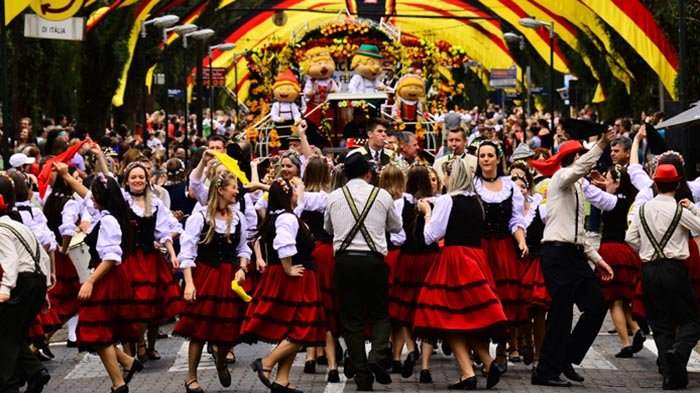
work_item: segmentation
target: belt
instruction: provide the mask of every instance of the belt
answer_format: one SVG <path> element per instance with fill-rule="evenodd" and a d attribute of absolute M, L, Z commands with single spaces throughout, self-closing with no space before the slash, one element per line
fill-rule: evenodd
<path fill-rule="evenodd" d="M 45 278 L 45 275 L 42 273 L 44 272 L 21 272 L 16 276 L 19 278 Z"/>
<path fill-rule="evenodd" d="M 368 251 L 361 251 L 345 250 L 347 251 L 340 252 L 335 255 L 340 256 L 348 256 L 369 257 L 374 257 L 384 259 L 384 255 L 378 252 Z"/>
<path fill-rule="evenodd" d="M 576 251 L 581 251 L 585 250 L 583 245 L 573 243 L 557 241 L 548 241 L 541 243 L 544 245 L 556 247 L 568 248 L 578 250 Z"/>

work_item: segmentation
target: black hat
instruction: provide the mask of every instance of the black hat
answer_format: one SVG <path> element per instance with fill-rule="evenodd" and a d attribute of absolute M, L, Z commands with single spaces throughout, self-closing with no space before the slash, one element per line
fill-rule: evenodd
<path fill-rule="evenodd" d="M 346 158 L 345 163 L 345 172 L 346 176 L 349 180 L 361 177 L 365 175 L 370 171 L 370 167 L 369 163 L 365 157 L 360 154 L 352 154 Z"/>
<path fill-rule="evenodd" d="M 563 119 L 562 125 L 565 131 L 570 137 L 573 140 L 588 140 L 588 138 L 602 134 L 608 131 L 608 126 L 601 124 L 586 120 L 570 119 Z"/>
<path fill-rule="evenodd" d="M 642 126 L 645 126 L 647 137 L 646 135 L 647 144 L 649 149 L 652 154 L 657 155 L 661 154 L 669 150 L 668 146 L 663 138 L 652 124 L 644 122 Z"/>

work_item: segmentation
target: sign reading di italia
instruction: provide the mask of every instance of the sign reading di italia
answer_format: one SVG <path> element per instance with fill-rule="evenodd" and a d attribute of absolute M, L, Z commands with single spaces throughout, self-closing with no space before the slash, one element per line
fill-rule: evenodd
<path fill-rule="evenodd" d="M 42 18 L 35 14 L 25 14 L 24 36 L 29 37 L 46 39 L 67 40 L 82 41 L 84 38 L 84 18 L 70 18 L 59 21 L 52 21 Z"/>

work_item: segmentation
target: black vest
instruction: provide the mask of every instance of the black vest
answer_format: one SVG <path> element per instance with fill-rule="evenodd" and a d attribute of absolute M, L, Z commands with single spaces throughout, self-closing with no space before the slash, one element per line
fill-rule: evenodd
<path fill-rule="evenodd" d="M 526 243 L 528 247 L 530 257 L 533 258 L 539 256 L 541 248 L 541 243 L 545 226 L 541 216 L 539 206 L 537 206 L 535 216 L 530 224 L 527 228 L 526 235 Z"/>
<path fill-rule="evenodd" d="M 229 242 L 225 233 L 222 234 L 215 232 L 211 241 L 207 244 L 199 243 L 197 249 L 197 263 L 201 263 L 215 268 L 219 267 L 222 263 L 226 263 L 235 264 L 237 259 L 237 245 L 239 244 L 241 235 L 241 223 L 239 221 L 235 228 L 235 232 L 230 237 Z M 200 241 L 204 240 L 209 230 L 210 226 L 205 217 L 205 222 L 200 235 Z"/>
<path fill-rule="evenodd" d="M 87 245 L 89 250 L 90 260 L 88 267 L 90 268 L 94 268 L 102 261 L 96 248 L 97 244 L 98 237 L 101 224 L 99 220 L 90 233 L 88 233 L 84 239 L 85 244 Z"/>
<path fill-rule="evenodd" d="M 312 255 L 314 247 L 314 240 L 313 235 L 304 233 L 301 228 L 297 231 L 296 238 L 296 245 L 297 253 L 292 258 L 292 265 L 303 265 L 305 269 L 316 270 L 316 267 Z M 269 234 L 267 239 L 262 244 L 265 260 L 270 265 L 282 265 L 277 251 L 273 247 L 273 241 L 276 236 L 276 222 L 280 214 L 278 213 L 270 216 L 265 233 Z"/>
<path fill-rule="evenodd" d="M 135 241 L 134 251 L 130 251 L 124 250 L 126 255 L 133 253 L 136 249 L 140 249 L 144 252 L 148 253 L 152 253 L 156 251 L 154 244 L 155 238 L 156 219 L 158 211 L 158 207 L 157 206 L 150 217 L 141 217 L 134 213 L 132 209 L 129 209 L 129 216 L 130 228 L 133 232 Z"/>
<path fill-rule="evenodd" d="M 451 197 L 453 203 L 448 220 L 444 242 L 445 246 L 481 247 L 482 229 L 484 223 L 482 208 L 476 196 L 456 195 Z"/>
<path fill-rule="evenodd" d="M 513 205 L 512 201 L 514 189 L 514 184 L 511 188 L 511 195 L 503 201 L 499 203 L 487 203 L 482 201 L 486 215 L 484 231 L 484 237 L 494 237 L 500 239 L 505 238 L 511 235 L 509 228 L 509 222 L 511 218 Z"/>
<path fill-rule="evenodd" d="M 602 229 L 601 242 L 625 242 L 625 235 L 628 227 L 627 220 L 627 216 L 631 207 L 633 200 L 627 198 L 622 195 L 616 195 L 617 198 L 617 202 L 614 209 L 610 211 L 603 211 L 601 216 L 603 225 Z"/>
<path fill-rule="evenodd" d="M 418 214 L 415 205 L 404 198 L 404 206 L 402 212 L 403 225 L 406 237 L 404 244 L 401 247 L 401 251 L 414 254 L 421 253 L 439 252 L 439 245 L 436 243 L 426 245 L 424 233 L 425 220 L 423 214 Z"/>
<path fill-rule="evenodd" d="M 314 238 L 319 241 L 326 244 L 332 244 L 333 239 L 332 235 L 325 231 L 324 226 L 324 213 L 315 211 L 310 211 L 304 210 L 301 215 L 301 220 L 305 222 L 309 228 Z"/>

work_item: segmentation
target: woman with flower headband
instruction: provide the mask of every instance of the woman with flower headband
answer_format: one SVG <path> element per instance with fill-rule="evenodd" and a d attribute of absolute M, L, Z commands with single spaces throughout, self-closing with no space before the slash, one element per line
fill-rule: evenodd
<path fill-rule="evenodd" d="M 511 179 L 504 175 L 502 163 L 503 153 L 499 144 L 486 140 L 481 143 L 477 150 L 478 164 L 474 180 L 476 192 L 480 197 L 484 207 L 486 217 L 482 240 L 482 247 L 486 255 L 496 284 L 497 292 L 512 328 L 516 328 L 527 320 L 527 306 L 520 296 L 521 288 L 521 281 L 525 266 L 522 260 L 528 253 L 525 232 L 526 225 L 523 213 L 524 198 Z M 507 371 L 507 361 L 505 343 L 501 343 L 497 349 L 497 359 L 502 372 Z M 511 359 L 518 362 L 517 330 L 514 330 L 509 341 Z M 517 243 L 517 250 L 513 237 Z"/>
<path fill-rule="evenodd" d="M 66 164 L 54 163 L 58 175 L 75 191 L 83 198 L 82 204 L 88 208 L 95 221 L 85 240 L 90 249 L 91 265 L 95 269 L 81 286 L 78 296 L 80 303 L 77 335 L 79 350 L 95 350 L 100 357 L 112 383 L 111 392 L 128 393 L 128 384 L 135 372 L 143 370 L 143 366 L 139 360 L 126 354 L 116 346 L 117 342 L 133 342 L 138 340 L 138 331 L 132 311 L 133 290 L 126 269 L 121 265 L 123 250 L 133 249 L 134 243 L 129 222 L 127 205 L 116 180 L 101 173 L 97 173 L 89 190 L 69 174 Z M 124 375 L 118 370 L 121 364 Z"/>
<path fill-rule="evenodd" d="M 135 352 L 129 348 L 128 352 L 137 354 L 141 362 L 161 359 L 154 347 L 155 341 L 153 336 L 149 337 L 150 349 L 144 341 L 143 336 L 149 324 L 154 324 L 171 318 L 181 310 L 180 287 L 174 279 L 172 269 L 180 267 L 172 243 L 172 234 L 182 232 L 182 226 L 177 222 L 168 208 L 164 206 L 163 202 L 153 194 L 150 184 L 148 169 L 139 161 L 132 161 L 123 172 L 124 189 L 122 194 L 129 207 L 129 218 L 130 230 L 135 236 L 134 247 L 124 251 L 124 268 L 129 275 L 134 294 L 132 301 L 132 316 L 139 321 L 139 338 Z M 168 264 L 160 251 L 160 247 L 156 247 L 156 242 L 165 247 L 170 257 L 172 267 Z M 96 151 L 98 158 L 98 169 L 104 170 L 102 155 Z"/>
<path fill-rule="evenodd" d="M 167 176 L 167 180 L 163 186 L 169 194 L 171 202 L 171 209 L 176 219 L 181 222 L 192 213 L 194 207 L 197 201 L 189 196 L 187 190 L 187 183 L 185 180 L 185 165 L 182 160 L 175 158 L 171 158 L 166 162 L 165 167 Z"/>
<path fill-rule="evenodd" d="M 538 362 L 545 331 L 545 316 L 550 300 L 544 286 L 544 278 L 541 271 L 539 255 L 541 238 L 544 230 L 544 194 L 533 192 L 534 185 L 531 173 L 524 167 L 516 161 L 510 169 L 511 179 L 518 188 L 524 198 L 523 213 L 527 228 L 526 237 L 529 253 L 526 266 L 523 273 L 521 297 L 526 303 L 528 321 L 521 330 L 518 339 L 524 338 L 524 346 L 521 350 L 524 364 L 529 365 L 534 362 Z"/>
<path fill-rule="evenodd" d="M 397 209 L 402 216 L 403 222 L 402 234 L 405 238 L 400 250 L 394 271 L 394 279 L 389 291 L 389 314 L 395 327 L 403 337 L 393 344 L 393 357 L 395 366 L 400 366 L 401 377 L 408 378 L 413 374 L 413 369 L 422 352 L 422 363 L 420 377 L 420 382 L 429 384 L 432 380 L 429 368 L 429 363 L 433 348 L 432 340 L 424 339 L 419 353 L 415 340 L 412 336 L 410 330 L 414 323 L 418 297 L 428 272 L 439 256 L 440 247 L 436 243 L 426 244 L 423 234 L 425 224 L 424 217 L 418 213 L 416 205 L 421 200 L 432 204 L 434 200 L 433 187 L 430 180 L 430 172 L 427 166 L 415 165 L 408 172 L 406 183 L 406 191 L 401 199 L 396 201 Z M 399 360 L 403 345 L 404 340 L 409 352 L 402 366 Z"/>
<path fill-rule="evenodd" d="M 225 363 L 230 348 L 239 342 L 239 333 L 247 305 L 234 295 L 230 288 L 232 281 L 244 282 L 247 271 L 251 252 L 247 244 L 247 225 L 244 215 L 235 209 L 238 193 L 237 179 L 227 171 L 219 174 L 209 188 L 210 196 L 206 211 L 197 212 L 188 219 L 181 240 L 181 250 L 179 256 L 185 279 L 185 288 L 184 297 L 187 302 L 173 333 L 190 339 L 188 367 L 188 376 L 185 385 L 187 392 L 203 392 L 197 379 L 197 372 L 204 344 L 207 341 L 217 346 L 216 367 L 221 386 L 227 387 L 231 385 L 231 375 Z"/>
<path fill-rule="evenodd" d="M 417 210 L 424 215 L 425 226 L 423 232 L 425 244 L 432 244 L 443 238 L 445 243 L 438 258 L 428 272 L 418 298 L 414 320 L 413 330 L 415 334 L 422 337 L 446 339 L 450 344 L 460 373 L 459 381 L 449 385 L 448 389 L 475 390 L 477 385 L 477 380 L 468 351 L 474 350 L 481 359 L 488 374 L 486 387 L 491 388 L 499 382 L 501 373 L 495 360 L 489 355 L 488 346 L 482 337 L 499 337 L 505 335 L 504 326 L 507 321 L 502 305 L 495 292 L 495 288 L 485 255 L 481 248 L 481 233 L 485 226 L 485 212 L 474 189 L 471 173 L 463 163 L 461 158 L 456 158 L 447 169 L 445 181 L 448 185 L 448 193 L 438 198 L 434 207 L 422 200 L 417 201 Z"/>
<path fill-rule="evenodd" d="M 282 179 L 275 179 L 269 190 L 267 213 L 258 228 L 257 237 L 260 241 L 268 265 L 260 283 L 254 294 L 241 330 L 247 343 L 261 341 L 279 344 L 265 357 L 256 359 L 251 365 L 263 384 L 275 392 L 298 392 L 290 385 L 289 373 L 296 354 L 302 346 L 312 347 L 324 345 L 326 339 L 325 330 L 324 313 L 320 288 L 316 279 L 316 268 L 312 254 L 314 245 L 311 233 L 304 223 L 294 215 L 293 208 L 303 190 L 303 185 Z M 270 382 L 271 368 L 278 366 L 275 383 Z"/>

